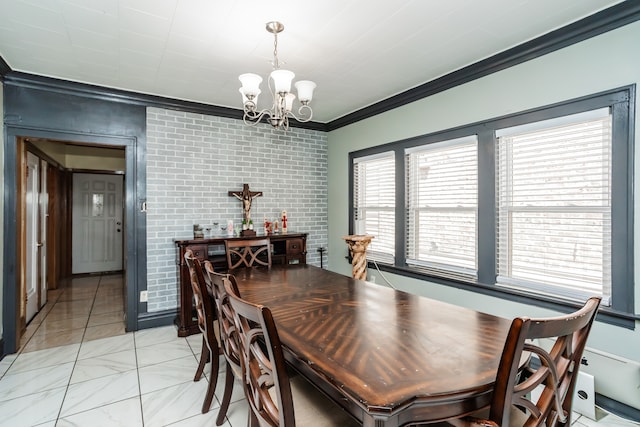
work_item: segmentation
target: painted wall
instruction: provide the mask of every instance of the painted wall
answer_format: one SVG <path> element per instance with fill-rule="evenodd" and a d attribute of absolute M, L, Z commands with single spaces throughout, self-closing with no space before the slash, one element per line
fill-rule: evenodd
<path fill-rule="evenodd" d="M 350 275 L 351 267 L 345 260 L 346 245 L 340 237 L 348 233 L 348 195 L 344 187 L 348 179 L 348 152 L 446 129 L 575 98 L 627 85 L 640 83 L 640 57 L 637 53 L 640 36 L 640 21 L 602 35 L 396 109 L 331 132 L 328 137 L 329 151 L 329 269 Z M 588 348 L 612 354 L 621 361 L 611 360 L 606 370 L 599 367 L 596 373 L 596 391 L 611 398 L 640 409 L 640 322 L 636 321 L 635 331 L 598 323 L 595 324 L 588 343 Z M 551 315 L 549 311 L 432 283 L 384 273 L 395 286 L 403 290 L 507 317 L 519 315 L 540 316 Z M 640 271 L 640 247 L 635 246 L 635 312 L 640 312 L 640 289 L 638 278 Z M 640 232 L 640 195 L 635 194 L 635 242 Z M 640 150 L 636 150 L 635 189 L 640 182 L 637 169 L 640 162 Z M 636 118 L 635 141 L 640 141 L 640 121 Z M 378 283 L 382 283 L 380 273 L 372 271 Z M 629 374 L 613 375 L 620 370 Z"/>
<path fill-rule="evenodd" d="M 5 131 L 4 124 L 4 84 L 0 81 L 0 117 L 2 120 L 0 131 L 0 164 L 4 164 L 4 135 Z M 0 174 L 0 224 L 4 224 L 4 174 Z M 3 290 L 3 277 L 0 275 L 0 340 L 3 336 Z M 3 267 L 4 253 L 3 255 L 4 245 L 0 245 L 0 270 L 1 272 Z M 0 228 L 0 242 L 3 241 L 3 230 Z"/>
<path fill-rule="evenodd" d="M 173 239 L 189 239 L 193 237 L 193 224 L 209 226 L 214 222 L 225 224 L 229 219 L 240 225 L 242 219 L 242 204 L 237 198 L 228 196 L 228 191 L 241 191 L 244 183 L 248 183 L 251 191 L 263 191 L 263 196 L 253 200 L 251 212 L 255 227 L 261 227 L 265 216 L 271 220 L 279 217 L 282 210 L 288 210 L 288 230 L 309 233 L 307 241 L 307 263 L 320 266 L 318 247 L 327 245 L 327 133 L 293 128 L 285 133 L 273 130 L 269 125 L 247 126 L 240 120 L 223 118 L 154 108 L 147 108 L 147 268 L 148 312 L 172 309 L 178 306 L 178 279 L 177 250 Z"/>
<path fill-rule="evenodd" d="M 32 143 L 38 148 L 64 167 L 70 169 L 96 170 L 103 171 L 120 171 L 124 172 L 126 169 L 125 149 L 117 149 L 98 147 L 71 145 L 60 143 L 53 143 L 47 140 L 33 139 Z"/>

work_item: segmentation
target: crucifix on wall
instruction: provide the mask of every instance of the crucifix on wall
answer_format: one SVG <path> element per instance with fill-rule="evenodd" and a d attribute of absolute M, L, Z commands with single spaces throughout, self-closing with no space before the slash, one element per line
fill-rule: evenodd
<path fill-rule="evenodd" d="M 233 196 L 237 198 L 242 201 L 243 207 L 243 213 L 244 219 L 247 224 L 250 222 L 251 218 L 250 212 L 253 199 L 264 194 L 261 192 L 254 192 L 249 190 L 249 184 L 243 184 L 243 191 L 229 191 L 228 194 L 229 196 Z"/>

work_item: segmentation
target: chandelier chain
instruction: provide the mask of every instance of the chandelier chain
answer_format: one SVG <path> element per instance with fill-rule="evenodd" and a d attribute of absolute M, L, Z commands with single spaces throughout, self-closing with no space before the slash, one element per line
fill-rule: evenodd
<path fill-rule="evenodd" d="M 274 58 L 273 65 L 274 69 L 279 69 L 279 64 L 277 54 L 277 44 L 278 42 L 277 37 L 277 33 L 278 32 L 274 33 L 274 52 L 273 50 Z"/>

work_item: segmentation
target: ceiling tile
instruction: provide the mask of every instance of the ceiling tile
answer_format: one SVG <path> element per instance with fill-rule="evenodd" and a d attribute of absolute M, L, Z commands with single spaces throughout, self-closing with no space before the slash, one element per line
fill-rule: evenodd
<path fill-rule="evenodd" d="M 302 3 L 298 0 L 278 0 L 276 9 L 273 2 L 254 0 L 211 1 L 204 0 L 0 0 L 0 54 L 13 70 L 223 106 L 240 107 L 237 76 L 244 72 L 257 72 L 266 78 L 272 68 L 273 36 L 265 30 L 265 22 L 279 19 L 286 27 L 278 37 L 278 54 L 282 67 L 290 68 L 298 78 L 311 79 L 319 84 L 314 96 L 314 121 L 327 122 L 554 30 L 617 3 L 621 0 L 462 0 L 410 0 L 372 4 L 369 0 L 330 0 Z M 267 102 L 267 88 L 263 82 L 263 102 Z"/>

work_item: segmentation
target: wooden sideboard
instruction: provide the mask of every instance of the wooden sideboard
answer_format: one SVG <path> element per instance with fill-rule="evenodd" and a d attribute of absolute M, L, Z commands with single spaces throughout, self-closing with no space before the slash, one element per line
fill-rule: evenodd
<path fill-rule="evenodd" d="M 177 264 L 179 268 L 179 300 L 178 315 L 175 320 L 178 327 L 178 336 L 182 337 L 201 332 L 198 327 L 193 304 L 193 296 L 188 268 L 184 260 L 184 254 L 189 248 L 200 261 L 209 260 L 213 264 L 215 271 L 225 272 L 227 268 L 225 248 L 225 240 L 233 240 L 269 237 L 272 245 L 272 264 L 306 264 L 306 245 L 307 233 L 288 232 L 286 233 L 264 235 L 260 234 L 254 237 L 215 236 L 202 239 L 174 239 L 177 249 Z"/>

